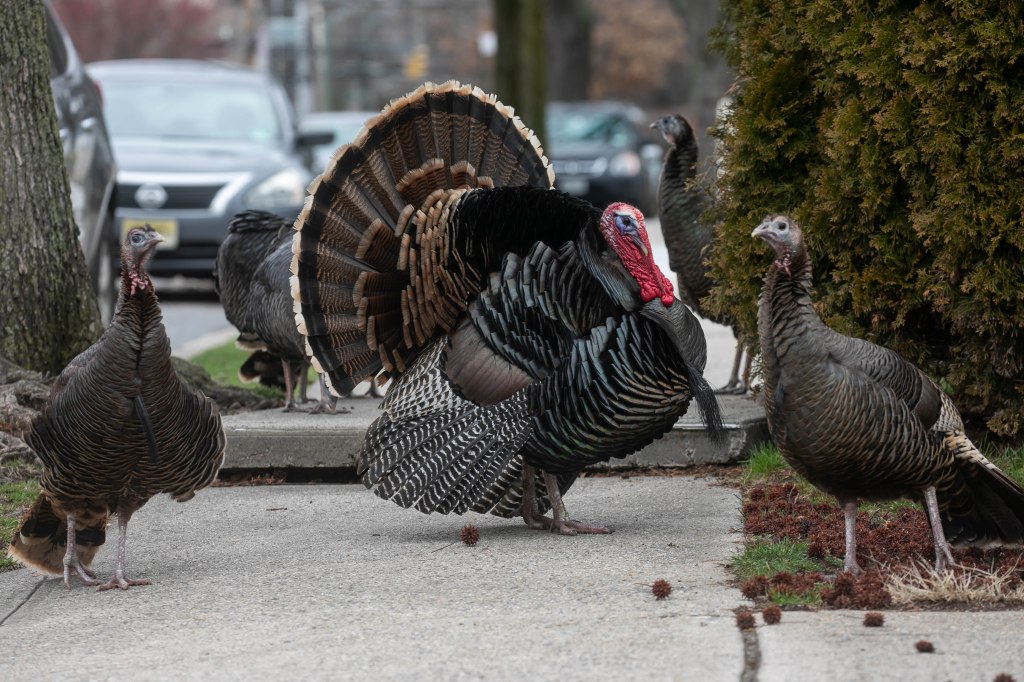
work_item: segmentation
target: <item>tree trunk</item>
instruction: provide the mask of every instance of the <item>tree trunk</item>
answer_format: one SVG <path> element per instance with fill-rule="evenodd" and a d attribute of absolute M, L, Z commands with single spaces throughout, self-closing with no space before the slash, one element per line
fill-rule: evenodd
<path fill-rule="evenodd" d="M 550 71 L 548 82 L 548 97 L 553 100 L 568 101 L 587 100 L 589 95 L 591 35 L 593 16 L 587 0 L 560 0 L 547 4 L 547 35 L 548 63 Z"/>
<path fill-rule="evenodd" d="M 545 26 L 545 0 L 494 0 L 495 15 L 498 37 L 498 46 L 496 58 L 496 94 L 501 102 L 515 108 L 517 114 L 525 124 L 532 129 L 543 144 L 545 140 L 546 73 Z"/>
<path fill-rule="evenodd" d="M 670 0 L 670 6 L 684 22 L 687 34 L 687 60 L 686 67 L 689 71 L 688 81 L 690 85 L 688 96 L 682 100 L 696 116 L 696 121 L 692 121 L 703 159 L 708 160 L 711 155 L 712 146 L 705 130 L 715 124 L 715 110 L 718 99 L 724 96 L 733 82 L 734 77 L 723 54 L 711 51 L 709 34 L 722 20 L 720 0 Z"/>
<path fill-rule="evenodd" d="M 99 316 L 73 216 L 68 183 L 49 80 L 49 68 L 44 9 L 40 0 L 0 0 L 0 292 L 0 355 L 25 368 L 51 373 L 60 371 L 68 361 L 94 341 L 100 332 Z"/>

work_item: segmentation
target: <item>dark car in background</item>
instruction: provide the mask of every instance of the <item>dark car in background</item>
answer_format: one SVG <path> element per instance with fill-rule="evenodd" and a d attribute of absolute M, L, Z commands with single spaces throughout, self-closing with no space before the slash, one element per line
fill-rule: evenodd
<path fill-rule="evenodd" d="M 100 83 L 106 102 L 106 118 L 119 166 L 116 217 L 119 236 L 137 225 L 149 223 L 165 237 L 150 264 L 152 275 L 211 278 L 216 255 L 232 215 L 245 209 L 261 209 L 292 218 L 300 212 L 311 176 L 308 166 L 312 144 L 325 141 L 325 136 L 304 137 L 298 133 L 293 109 L 282 87 L 272 77 L 242 65 L 190 60 L 116 60 L 89 64 L 90 74 Z"/>
<path fill-rule="evenodd" d="M 326 111 L 310 113 L 300 121 L 300 131 L 307 135 L 319 135 L 332 134 L 331 141 L 313 146 L 313 172 L 318 174 L 325 170 L 331 156 L 339 146 L 352 142 L 365 123 L 380 112 L 374 111 Z"/>
<path fill-rule="evenodd" d="M 68 35 L 55 12 L 47 1 L 46 6 L 47 40 L 50 62 L 50 80 L 69 185 L 74 217 L 79 229 L 79 238 L 89 271 L 90 281 L 97 298 L 104 324 L 111 318 L 117 295 L 116 272 L 116 245 L 112 244 L 116 178 L 116 165 L 104 121 L 102 97 L 96 85 L 87 74 Z"/>
<path fill-rule="evenodd" d="M 550 102 L 546 111 L 546 137 L 544 149 L 554 168 L 557 189 L 587 199 L 599 207 L 618 200 L 631 203 L 650 215 L 655 211 L 657 184 L 663 153 L 647 129 L 647 118 L 639 107 L 616 101 L 582 101 L 578 102 Z"/>

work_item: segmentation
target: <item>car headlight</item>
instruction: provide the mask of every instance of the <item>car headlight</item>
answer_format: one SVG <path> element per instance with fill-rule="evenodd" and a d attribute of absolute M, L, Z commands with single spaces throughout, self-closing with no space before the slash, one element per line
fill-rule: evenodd
<path fill-rule="evenodd" d="M 265 179 L 245 194 L 243 202 L 247 208 L 263 210 L 286 207 L 291 207 L 302 204 L 305 198 L 306 188 L 306 178 L 304 173 L 297 169 L 291 168 L 280 171 Z"/>
<path fill-rule="evenodd" d="M 609 163 L 608 171 L 610 175 L 618 177 L 629 176 L 636 176 L 641 172 L 642 164 L 639 155 L 633 151 L 624 151 L 614 156 Z"/>

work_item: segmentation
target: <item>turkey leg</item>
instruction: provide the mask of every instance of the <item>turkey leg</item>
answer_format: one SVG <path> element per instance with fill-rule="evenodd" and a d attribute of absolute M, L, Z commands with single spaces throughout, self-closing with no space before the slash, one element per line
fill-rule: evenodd
<path fill-rule="evenodd" d="M 115 588 L 126 590 L 131 586 L 146 585 L 152 584 L 150 579 L 126 579 L 124 575 L 126 531 L 132 512 L 121 509 L 117 511 L 119 532 L 117 550 L 117 562 L 115 575 L 106 583 L 99 586 L 99 592 Z"/>
<path fill-rule="evenodd" d="M 937 500 L 936 490 L 934 486 L 929 486 L 924 493 L 927 512 L 932 531 L 936 557 L 934 569 L 937 574 L 957 564 L 953 558 L 942 527 L 940 513 Z"/>
<path fill-rule="evenodd" d="M 299 403 L 304 404 L 309 401 L 308 394 L 308 371 L 309 363 L 306 361 L 301 361 L 299 365 L 298 375 L 299 379 Z"/>
<path fill-rule="evenodd" d="M 86 585 L 97 585 L 96 574 L 83 565 L 77 553 L 76 544 L 76 531 L 74 514 L 67 514 L 67 522 L 66 551 L 63 560 L 63 577 L 66 588 L 71 589 L 72 570 Z"/>
<path fill-rule="evenodd" d="M 744 357 L 745 351 L 744 347 L 741 342 L 737 341 L 736 350 L 732 367 L 727 384 L 720 388 L 715 390 L 715 394 L 727 394 L 742 395 L 746 393 L 747 387 L 745 380 L 749 378 L 750 364 L 750 355 L 746 353 L 747 359 L 746 369 L 744 373 L 744 380 L 740 380 L 740 369 L 741 361 Z"/>
<path fill-rule="evenodd" d="M 337 397 L 332 394 L 327 386 L 326 380 L 323 375 L 319 375 L 319 381 L 321 396 L 320 400 L 317 405 L 313 406 L 310 410 L 310 414 L 318 414 L 325 413 L 336 414 Z"/>
<path fill-rule="evenodd" d="M 857 516 L 857 501 L 841 501 L 844 513 L 845 527 L 845 539 L 846 537 L 845 549 L 844 570 L 850 572 L 855 575 L 859 575 L 863 571 L 856 559 L 856 546 L 855 527 Z"/>
<path fill-rule="evenodd" d="M 553 513 L 552 531 L 560 534 L 573 536 L 579 533 L 590 534 L 607 534 L 611 532 L 607 527 L 590 525 L 570 520 L 559 491 L 557 479 L 554 475 L 545 471 L 543 473 L 545 484 L 552 507 Z"/>
<path fill-rule="evenodd" d="M 536 494 L 535 468 L 524 462 L 522 470 L 523 490 L 520 512 L 526 525 L 531 529 L 543 530 L 552 528 L 552 520 L 544 515 L 540 514 Z"/>
<path fill-rule="evenodd" d="M 282 358 L 281 362 L 283 370 L 285 384 L 286 400 L 284 411 L 289 412 L 295 409 L 294 395 L 295 385 L 295 376 L 290 361 Z"/>

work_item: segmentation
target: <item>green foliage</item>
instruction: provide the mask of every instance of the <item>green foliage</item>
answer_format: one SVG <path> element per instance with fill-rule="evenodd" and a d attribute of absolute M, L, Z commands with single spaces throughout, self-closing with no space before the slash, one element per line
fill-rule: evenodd
<path fill-rule="evenodd" d="M 18 527 L 22 511 L 30 505 L 39 493 L 39 485 L 37 479 L 31 479 L 15 482 L 0 483 L 0 571 L 16 568 L 19 564 L 6 556 L 6 547 Z"/>
<path fill-rule="evenodd" d="M 746 485 L 757 482 L 764 482 L 769 480 L 776 474 L 790 470 L 779 449 L 770 443 L 762 443 L 752 448 L 750 456 L 743 466 L 741 477 L 741 482 Z"/>
<path fill-rule="evenodd" d="M 761 575 L 771 578 L 782 572 L 795 573 L 824 570 L 823 564 L 807 556 L 807 543 L 784 539 L 778 540 L 758 539 L 748 543 L 743 552 L 732 560 L 731 568 L 741 580 Z"/>
<path fill-rule="evenodd" d="M 986 456 L 1008 476 L 1012 479 L 1019 485 L 1024 486 L 1024 447 L 1018 448 L 1006 448 L 1000 451 L 990 452 L 986 452 Z"/>
<path fill-rule="evenodd" d="M 836 330 L 889 346 L 950 387 L 961 412 L 981 416 L 996 435 L 1024 436 L 1024 333 L 1024 108 L 1024 5 L 1020 2 L 853 2 L 849 0 L 724 0 L 725 19 L 718 41 L 740 79 L 730 120 L 715 133 L 725 142 L 725 173 L 719 181 L 718 238 L 723 246 L 712 253 L 712 275 L 720 284 L 712 294 L 711 307 L 735 317 L 745 338 L 756 338 L 756 298 L 771 258 L 766 248 L 748 235 L 767 213 L 786 213 L 804 227 L 815 273 L 816 302 L 823 319 Z"/>
<path fill-rule="evenodd" d="M 821 605 L 821 593 L 824 583 L 818 583 L 812 591 L 797 593 L 781 592 L 771 588 L 768 593 L 768 600 L 772 603 L 784 608 L 807 607 Z"/>

